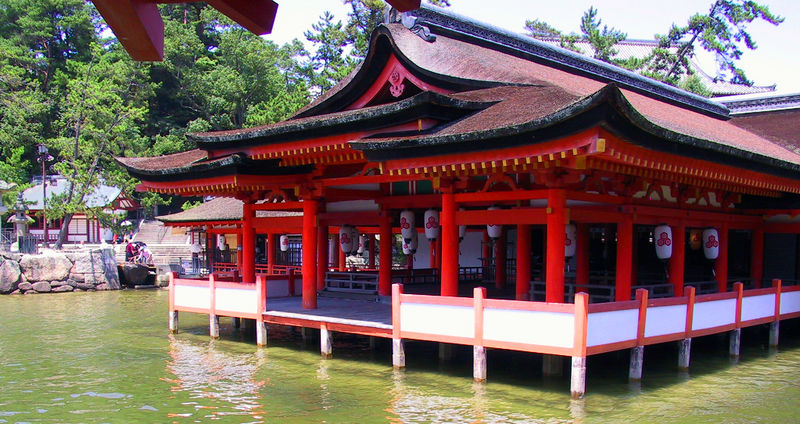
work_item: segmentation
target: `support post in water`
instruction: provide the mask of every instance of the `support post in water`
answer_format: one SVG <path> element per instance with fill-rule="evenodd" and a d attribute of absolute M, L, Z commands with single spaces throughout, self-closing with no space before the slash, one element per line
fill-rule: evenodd
<path fill-rule="evenodd" d="M 214 314 L 209 314 L 209 331 L 210 337 L 215 339 L 219 338 L 219 316 L 218 316 Z"/>
<path fill-rule="evenodd" d="M 484 310 L 486 293 L 486 289 L 482 287 L 476 287 L 473 291 L 474 327 L 474 335 L 475 343 L 473 347 L 473 373 L 474 381 L 479 382 L 484 382 L 487 378 L 487 360 L 486 351 L 483 338 L 484 322 Z"/>
<path fill-rule="evenodd" d="M 406 364 L 406 359 L 404 349 L 404 342 L 402 339 L 398 339 L 392 338 L 392 364 L 395 369 L 401 369 L 405 368 Z"/>
<path fill-rule="evenodd" d="M 629 377 L 629 381 L 639 381 L 642 379 L 643 369 L 643 356 L 644 346 L 637 346 L 632 348 L 630 354 Z"/>
<path fill-rule="evenodd" d="M 741 329 L 737 328 L 729 332 L 729 355 L 734 358 L 738 358 L 740 355 L 740 349 Z"/>
<path fill-rule="evenodd" d="M 774 309 L 775 317 L 774 321 L 770 323 L 769 338 L 769 347 L 777 347 L 779 343 L 779 321 L 781 312 L 780 309 L 781 301 L 782 283 L 782 279 L 773 279 L 772 284 L 773 288 L 775 288 L 775 305 Z"/>
<path fill-rule="evenodd" d="M 178 329 L 179 318 L 178 311 L 169 311 L 169 331 L 172 333 L 177 333 Z"/>
<path fill-rule="evenodd" d="M 321 356 L 327 359 L 332 357 L 332 333 L 328 330 L 326 325 L 322 324 L 320 328 L 320 344 Z"/>
<path fill-rule="evenodd" d="M 571 382 L 571 395 L 572 399 L 580 399 L 585 395 L 586 387 L 586 357 L 574 356 L 572 357 Z"/>
<path fill-rule="evenodd" d="M 256 332 L 257 346 L 267 346 L 267 323 L 261 320 L 256 320 Z"/>
<path fill-rule="evenodd" d="M 774 322 L 770 323 L 769 334 L 769 347 L 777 347 L 779 343 L 779 320 Z"/>
<path fill-rule="evenodd" d="M 486 350 L 484 346 L 473 346 L 473 362 L 473 376 L 475 382 L 482 382 L 486 381 L 487 377 L 487 361 Z"/>
<path fill-rule="evenodd" d="M 684 338 L 679 343 L 679 355 L 678 366 L 679 370 L 684 371 L 688 371 L 689 366 L 690 362 L 691 342 L 692 338 Z"/>

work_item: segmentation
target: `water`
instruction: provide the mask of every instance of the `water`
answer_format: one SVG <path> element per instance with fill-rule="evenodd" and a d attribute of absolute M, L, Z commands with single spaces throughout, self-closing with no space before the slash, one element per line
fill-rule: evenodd
<path fill-rule="evenodd" d="M 762 328 L 744 331 L 741 361 L 733 364 L 727 357 L 727 339 L 713 336 L 694 340 L 691 374 L 681 374 L 676 371 L 677 351 L 673 344 L 645 349 L 644 381 L 639 385 L 627 383 L 627 353 L 589 358 L 588 393 L 583 401 L 570 401 L 568 378 L 542 379 L 540 356 L 490 350 L 488 384 L 472 384 L 470 349 L 456 349 L 454 360 L 440 364 L 435 344 L 408 343 L 408 370 L 401 372 L 392 371 L 390 345 L 382 339 L 372 351 L 366 338 L 336 334 L 333 360 L 320 360 L 317 342 L 303 343 L 300 337 L 284 329 L 270 329 L 270 347 L 258 350 L 251 336 L 230 327 L 230 320 L 222 319 L 221 340 L 208 340 L 206 316 L 181 313 L 181 333 L 173 336 L 167 333 L 167 291 L 127 291 L 0 297 L 0 423 L 191 423 L 195 422 L 402 423 L 454 422 L 485 423 L 648 422 L 671 423 L 800 423 L 800 330 L 797 324 L 782 323 L 781 349 L 773 352 L 764 346 L 768 336 Z"/>

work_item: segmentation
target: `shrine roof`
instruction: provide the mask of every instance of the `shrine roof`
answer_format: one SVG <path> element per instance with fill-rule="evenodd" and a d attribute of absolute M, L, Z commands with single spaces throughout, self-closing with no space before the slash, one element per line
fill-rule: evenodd
<path fill-rule="evenodd" d="M 133 176 L 142 180 L 155 181 L 168 181 L 181 180 L 191 176 L 201 176 L 206 178 L 224 175 L 285 175 L 302 174 L 312 171 L 310 166 L 279 166 L 280 159 L 260 160 L 254 160 L 241 153 L 237 153 L 214 159 L 207 159 L 207 152 L 192 149 L 192 151 L 157 157 L 121 158 L 116 158 L 129 172 Z"/>
<path fill-rule="evenodd" d="M 190 209 L 180 212 L 172 214 L 160 216 L 155 218 L 163 222 L 175 224 L 180 223 L 196 223 L 209 222 L 232 221 L 241 221 L 243 217 L 243 202 L 235 198 L 225 197 L 218 197 L 205 202 Z M 255 212 L 257 218 L 268 218 L 302 216 L 302 212 L 286 211 L 265 211 L 259 210 Z"/>

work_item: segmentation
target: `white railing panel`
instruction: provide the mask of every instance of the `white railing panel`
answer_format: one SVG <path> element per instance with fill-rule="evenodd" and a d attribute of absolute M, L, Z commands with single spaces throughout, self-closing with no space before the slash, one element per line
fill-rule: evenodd
<path fill-rule="evenodd" d="M 474 338 L 474 311 L 473 307 L 411 303 L 401 302 L 400 325 L 401 331 L 428 334 L 470 338 Z"/>
<path fill-rule="evenodd" d="M 775 312 L 775 294 L 766 294 L 757 296 L 743 297 L 742 302 L 741 320 L 744 321 L 773 316 Z"/>
<path fill-rule="evenodd" d="M 256 289 L 250 289 L 224 288 L 216 287 L 215 310 L 248 313 L 256 313 Z"/>
<path fill-rule="evenodd" d="M 284 280 L 270 280 L 266 282 L 267 285 L 266 294 L 267 298 L 274 297 L 284 297 L 289 296 L 289 283 L 288 279 Z"/>
<path fill-rule="evenodd" d="M 794 291 L 792 292 L 781 293 L 780 306 L 780 310 L 781 314 L 800 312 L 800 291 Z"/>
<path fill-rule="evenodd" d="M 694 307 L 692 327 L 693 331 L 716 327 L 735 323 L 736 299 L 725 299 L 720 300 L 696 303 Z"/>
<path fill-rule="evenodd" d="M 544 346 L 570 348 L 574 346 L 574 315 L 566 313 L 535 311 L 514 310 L 488 308 L 484 310 L 484 340 L 519 343 Z"/>
<path fill-rule="evenodd" d="M 174 289 L 174 304 L 178 307 L 189 307 L 210 310 L 210 291 L 208 287 L 176 285 Z"/>
<path fill-rule="evenodd" d="M 637 339 L 639 309 L 625 310 L 589 313 L 588 317 L 587 342 L 588 347 Z"/>
<path fill-rule="evenodd" d="M 685 331 L 686 323 L 687 305 L 671 305 L 667 306 L 650 307 L 647 309 L 644 336 L 651 337 L 679 333 Z"/>

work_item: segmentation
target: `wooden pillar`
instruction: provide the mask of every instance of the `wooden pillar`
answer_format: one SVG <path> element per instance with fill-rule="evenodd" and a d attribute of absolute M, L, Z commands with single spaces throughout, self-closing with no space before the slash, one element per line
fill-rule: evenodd
<path fill-rule="evenodd" d="M 531 261 L 531 226 L 526 224 L 519 224 L 517 227 L 516 266 L 516 294 L 515 298 L 518 300 L 530 300 Z"/>
<path fill-rule="evenodd" d="M 276 254 L 279 248 L 278 243 L 279 238 L 277 234 L 273 233 L 268 233 L 267 250 L 268 274 L 274 274 L 274 267 L 276 263 Z"/>
<path fill-rule="evenodd" d="M 253 223 L 255 216 L 253 208 L 254 204 L 250 202 L 245 202 L 243 206 L 243 219 L 241 243 L 241 262 L 242 282 L 247 283 L 255 283 L 255 241 L 256 243 L 255 229 Z"/>
<path fill-rule="evenodd" d="M 391 311 L 392 317 L 392 361 L 394 369 L 400 369 L 405 368 L 406 362 L 405 360 L 404 343 L 401 337 L 400 318 L 401 305 L 402 285 L 400 284 L 396 284 L 392 286 L 392 299 L 391 297 L 392 307 Z M 383 242 L 384 238 L 382 234 L 381 239 Z"/>
<path fill-rule="evenodd" d="M 458 296 L 458 274 L 459 250 L 458 227 L 456 223 L 456 205 L 454 193 L 442 193 L 442 209 L 440 221 L 441 225 L 442 249 L 441 296 Z"/>
<path fill-rule="evenodd" d="M 487 378 L 487 357 L 483 339 L 484 323 L 484 309 L 485 305 L 486 289 L 482 287 L 478 287 L 473 289 L 474 331 L 473 360 L 473 377 L 475 382 L 484 382 Z"/>
<path fill-rule="evenodd" d="M 714 264 L 715 273 L 718 284 L 718 292 L 722 293 L 727 291 L 728 281 L 727 283 L 728 275 L 728 242 L 729 238 L 728 231 L 728 223 L 722 223 L 718 229 L 719 239 L 719 256 Z"/>
<path fill-rule="evenodd" d="M 323 323 L 320 327 L 320 350 L 322 358 L 328 359 L 332 357 L 332 332 L 328 330 L 327 325 Z"/>
<path fill-rule="evenodd" d="M 633 246 L 633 218 L 629 215 L 625 215 L 621 221 L 617 224 L 617 245 L 616 268 L 616 276 L 615 301 L 626 301 L 631 299 Z"/>
<path fill-rule="evenodd" d="M 499 237 L 495 243 L 495 287 L 498 289 L 504 289 L 506 285 L 506 273 L 507 239 L 506 227 L 504 226 Z"/>
<path fill-rule="evenodd" d="M 317 237 L 317 277 L 316 275 L 317 290 L 321 291 L 325 289 L 325 284 L 326 274 L 328 270 L 328 255 L 329 251 L 328 232 L 328 227 L 320 225 L 318 228 Z"/>
<path fill-rule="evenodd" d="M 392 252 L 393 240 L 391 223 L 392 223 L 391 214 L 387 211 L 383 211 L 381 216 L 379 229 L 380 235 L 380 261 L 378 273 L 379 273 L 379 282 L 378 293 L 382 296 L 389 296 L 391 292 Z"/>
<path fill-rule="evenodd" d="M 303 222 L 302 245 L 302 304 L 304 309 L 317 309 L 316 265 L 317 243 L 316 244 L 317 232 L 317 221 L 318 201 L 311 199 L 303 199 Z"/>
<path fill-rule="evenodd" d="M 755 288 L 761 288 L 764 274 L 764 232 L 763 228 L 758 228 L 752 231 L 751 253 L 752 251 L 751 260 L 751 277 L 754 283 Z"/>
<path fill-rule="evenodd" d="M 565 249 L 566 231 L 565 226 L 567 221 L 566 212 L 566 196 L 564 190 L 551 189 L 548 193 L 547 224 L 546 280 L 546 302 L 564 302 L 564 287 Z"/>
<path fill-rule="evenodd" d="M 368 251 L 368 267 L 371 269 L 375 269 L 376 260 L 375 262 L 376 248 L 375 244 L 376 240 L 374 234 L 369 234 L 367 237 L 369 250 Z"/>
<path fill-rule="evenodd" d="M 589 264 L 590 248 L 590 231 L 589 224 L 581 223 L 576 225 L 577 229 L 576 274 L 576 283 L 580 285 L 588 285 L 589 283 L 590 268 Z"/>
<path fill-rule="evenodd" d="M 177 333 L 178 331 L 179 319 L 179 312 L 174 310 L 170 310 L 169 313 L 169 332 L 172 333 Z"/>
<path fill-rule="evenodd" d="M 672 255 L 669 261 L 668 270 L 669 268 L 669 281 L 673 286 L 673 293 L 676 297 L 680 296 L 683 292 L 685 269 L 686 225 L 681 222 L 672 226 L 673 241 L 672 248 Z"/>

